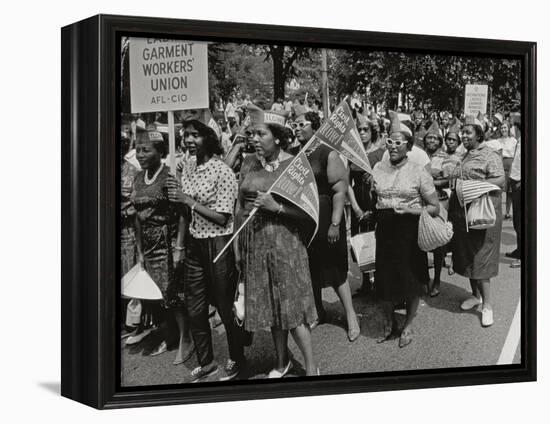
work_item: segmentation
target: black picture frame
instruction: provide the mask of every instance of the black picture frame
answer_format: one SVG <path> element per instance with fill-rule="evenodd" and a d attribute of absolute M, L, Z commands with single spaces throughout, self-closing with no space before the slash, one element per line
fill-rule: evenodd
<path fill-rule="evenodd" d="M 98 15 L 62 28 L 62 108 L 62 358 L 61 395 L 99 409 L 143 406 L 350 393 L 358 392 L 534 381 L 536 375 L 536 43 L 510 41 L 280 26 L 122 16 Z M 120 35 L 147 36 L 242 42 L 277 42 L 338 48 L 365 47 L 423 53 L 450 53 L 515 58 L 521 61 L 522 131 L 522 164 L 523 206 L 522 221 L 523 235 L 521 281 L 521 364 L 453 369 L 389 372 L 361 375 L 324 376 L 313 379 L 293 379 L 275 382 L 260 380 L 159 387 L 121 388 L 118 372 L 120 364 L 117 307 L 119 280 L 118 198 L 119 160 L 116 141 L 119 136 L 119 72 Z"/>

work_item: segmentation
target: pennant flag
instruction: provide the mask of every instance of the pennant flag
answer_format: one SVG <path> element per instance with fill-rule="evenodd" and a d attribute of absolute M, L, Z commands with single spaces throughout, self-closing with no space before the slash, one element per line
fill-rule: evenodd
<path fill-rule="evenodd" d="M 396 112 L 399 120 L 402 122 L 408 122 L 412 123 L 413 121 L 411 117 L 411 115 L 399 112 Z"/>
<path fill-rule="evenodd" d="M 497 190 L 502 190 L 498 186 L 484 181 L 470 180 L 462 180 L 458 179 L 456 187 L 456 194 L 461 206 L 467 205 L 477 198 L 489 192 Z"/>
<path fill-rule="evenodd" d="M 362 143 L 354 120 L 350 109 L 346 101 L 342 101 L 330 116 L 313 136 L 318 140 L 329 147 L 333 149 L 370 174 L 372 174 L 372 170 Z"/>
<path fill-rule="evenodd" d="M 315 222 L 315 230 L 311 238 L 312 241 L 318 229 L 319 219 L 319 200 L 317 187 L 313 171 L 304 151 L 301 151 L 289 164 L 271 188 L 270 192 L 274 193 L 286 199 L 294 204 L 308 214 Z"/>

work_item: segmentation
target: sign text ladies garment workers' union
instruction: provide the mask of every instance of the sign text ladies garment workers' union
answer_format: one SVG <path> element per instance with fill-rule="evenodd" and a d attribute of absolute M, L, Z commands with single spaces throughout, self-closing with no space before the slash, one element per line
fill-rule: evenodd
<path fill-rule="evenodd" d="M 132 113 L 208 108 L 208 74 L 207 43 L 191 41 L 141 38 L 130 38 L 130 87 L 131 109 Z"/>

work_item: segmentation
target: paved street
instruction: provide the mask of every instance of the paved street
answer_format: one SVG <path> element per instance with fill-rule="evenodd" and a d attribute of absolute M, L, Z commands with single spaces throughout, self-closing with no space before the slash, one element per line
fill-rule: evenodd
<path fill-rule="evenodd" d="M 325 306 L 329 315 L 329 323 L 317 327 L 312 334 L 315 354 L 322 374 L 336 374 L 474 366 L 519 363 L 520 359 L 517 342 L 518 316 L 513 324 L 520 298 L 520 269 L 509 268 L 511 261 L 503 255 L 515 248 L 515 236 L 511 220 L 505 220 L 503 226 L 500 267 L 499 276 L 492 281 L 493 304 L 495 320 L 493 327 L 483 328 L 480 323 L 481 313 L 475 310 L 465 312 L 461 311 L 459 305 L 470 293 L 469 280 L 457 275 L 449 276 L 445 267 L 442 273 L 441 294 L 435 298 L 426 297 L 422 299 L 414 326 L 414 341 L 403 349 L 398 348 L 397 340 L 377 345 L 376 340 L 383 332 L 383 318 L 381 309 L 374 301 L 363 297 L 354 297 L 354 304 L 361 323 L 361 337 L 351 344 L 346 337 L 345 320 L 342 307 L 332 289 L 325 289 L 323 295 Z M 176 351 L 170 351 L 156 357 L 142 357 L 141 347 L 122 348 L 122 385 L 170 384 L 190 382 L 190 371 L 198 365 L 194 357 L 180 366 L 171 365 Z M 255 333 L 253 345 L 246 350 L 251 378 L 264 378 L 273 366 L 275 361 L 273 344 L 270 332 Z M 216 358 L 221 365 L 227 357 L 226 341 L 223 326 L 213 329 L 213 339 Z M 304 375 L 302 357 L 297 347 L 289 336 L 289 347 L 293 356 L 293 369 L 289 376 Z M 353 293 L 360 287 L 358 269 L 353 264 L 350 268 L 350 285 Z M 404 319 L 404 311 L 400 311 L 399 318 Z M 216 377 L 223 375 L 222 370 Z"/>

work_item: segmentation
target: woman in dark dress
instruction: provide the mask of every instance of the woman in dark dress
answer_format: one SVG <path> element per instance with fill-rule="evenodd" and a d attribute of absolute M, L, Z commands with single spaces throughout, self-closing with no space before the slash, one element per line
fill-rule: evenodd
<path fill-rule="evenodd" d="M 184 227 L 184 221 L 179 216 L 176 205 L 168 199 L 168 188 L 171 184 L 175 184 L 175 179 L 161 160 L 166 154 L 166 146 L 161 134 L 157 131 L 145 130 L 138 132 L 136 143 L 136 155 L 142 170 L 135 176 L 131 200 L 136 211 L 135 228 L 137 255 L 138 261 L 147 272 L 160 289 L 163 297 L 161 301 L 156 303 L 156 308 L 162 328 L 161 333 L 162 341 L 150 355 L 159 355 L 166 351 L 169 334 L 167 325 L 169 321 L 168 311 L 173 312 L 183 307 L 183 300 L 175 283 L 175 266 L 181 259 L 181 250 L 173 251 L 171 230 L 177 225 L 177 248 L 180 248 Z"/>
<path fill-rule="evenodd" d="M 391 328 L 378 342 L 383 342 L 399 337 L 399 347 L 404 347 L 412 342 L 412 324 L 419 305 L 419 300 L 429 279 L 427 261 L 427 254 L 418 248 L 418 229 L 419 217 L 424 206 L 432 217 L 439 213 L 439 204 L 432 178 L 424 167 L 407 159 L 407 153 L 413 146 L 414 140 L 411 130 L 399 121 L 396 114 L 390 112 L 391 120 L 390 134 L 386 142 L 390 160 L 383 160 L 376 164 L 373 171 L 374 187 L 377 196 L 376 211 L 376 263 L 375 284 L 378 297 L 383 301 L 387 313 L 391 315 Z M 406 306 L 406 319 L 403 329 L 399 333 L 393 313 L 395 306 L 404 302 Z"/>
<path fill-rule="evenodd" d="M 347 321 L 348 338 L 352 343 L 360 336 L 360 326 L 353 306 L 348 278 L 348 259 L 344 207 L 348 186 L 348 176 L 343 161 L 337 153 L 325 145 L 317 145 L 313 144 L 306 153 L 314 172 L 318 190 L 320 206 L 318 231 L 314 239 L 308 248 L 309 264 L 319 322 L 325 322 L 325 312 L 322 300 L 322 288 L 332 286 L 338 295 L 344 307 Z M 308 112 L 295 118 L 296 136 L 302 147 L 306 144 L 320 126 L 320 118 L 316 113 Z"/>
<path fill-rule="evenodd" d="M 235 255 L 245 289 L 245 328 L 250 331 L 270 328 L 274 342 L 278 364 L 269 374 L 269 378 L 280 378 L 289 372 L 291 365 L 287 345 L 289 331 L 304 356 L 306 375 L 318 375 L 319 371 L 314 360 L 310 329 L 309 325 L 317 319 L 310 276 L 304 228 L 311 228 L 311 220 L 307 214 L 281 197 L 266 192 L 294 158 L 283 150 L 285 146 L 284 118 L 273 112 L 265 112 L 269 119 L 264 118 L 264 111 L 253 109 L 250 113 L 253 125 L 253 138 L 257 153 L 246 157 L 242 166 L 237 209 L 237 220 L 242 223 L 254 207 L 260 208 L 249 224 L 245 226 L 235 243 Z"/>
<path fill-rule="evenodd" d="M 501 191 L 493 191 L 488 194 L 496 212 L 496 223 L 492 228 L 466 231 L 465 214 L 464 208 L 460 204 L 455 192 L 451 197 L 449 216 L 454 228 L 454 236 L 452 241 L 453 261 L 454 270 L 459 274 L 470 279 L 472 295 L 461 304 L 461 309 L 468 310 L 480 305 L 482 306 L 482 325 L 486 327 L 493 324 L 493 311 L 491 301 L 491 286 L 490 279 L 498 275 L 502 221 Z M 467 151 L 461 162 L 460 166 L 455 169 L 454 177 L 466 180 L 477 180 L 489 182 L 501 188 L 505 186 L 505 176 L 501 156 L 484 143 L 485 136 L 482 125 L 474 116 L 467 116 L 462 135 L 462 142 Z"/>
<path fill-rule="evenodd" d="M 375 230 L 375 223 L 372 217 L 375 207 L 375 201 L 372 194 L 372 175 L 367 172 L 353 163 L 349 163 L 349 184 L 347 193 L 352 212 L 351 217 L 351 236 Z M 378 126 L 361 114 L 357 114 L 356 125 L 371 167 L 372 168 L 382 159 L 384 150 L 375 145 L 373 141 L 378 139 Z M 371 292 L 371 287 L 374 282 L 372 276 L 373 272 L 362 273 L 362 286 L 358 293 L 365 294 Z"/>

